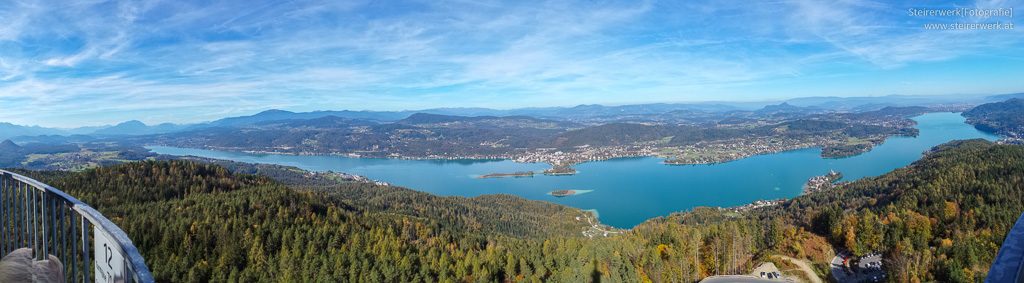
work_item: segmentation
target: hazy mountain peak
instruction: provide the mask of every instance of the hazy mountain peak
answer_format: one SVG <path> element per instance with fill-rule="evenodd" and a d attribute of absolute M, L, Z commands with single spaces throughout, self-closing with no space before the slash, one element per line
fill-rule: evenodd
<path fill-rule="evenodd" d="M 135 120 L 129 120 L 108 128 L 96 130 L 93 134 L 100 135 L 111 135 L 115 136 L 132 135 L 142 135 L 164 133 L 176 131 L 184 129 L 186 126 L 179 125 L 171 123 L 164 123 L 152 126 L 147 125 L 141 121 Z"/>
<path fill-rule="evenodd" d="M 785 112 L 798 111 L 804 109 L 804 107 L 795 106 L 786 102 L 782 102 L 782 103 L 774 105 L 767 105 L 758 111 L 761 112 Z"/>
<path fill-rule="evenodd" d="M 253 116 L 279 115 L 282 114 L 295 114 L 295 112 L 277 109 L 269 109 L 271 110 L 266 110 L 258 113 Z"/>
<path fill-rule="evenodd" d="M 435 123 L 448 122 L 462 120 L 469 117 L 460 116 L 446 115 L 439 114 L 421 113 L 414 113 L 408 117 L 399 121 L 403 123 L 410 123 L 414 124 L 419 123 Z"/>
<path fill-rule="evenodd" d="M 118 124 L 114 127 L 145 127 L 148 126 L 144 123 L 140 121 L 136 120 L 130 120 Z"/>
<path fill-rule="evenodd" d="M 21 148 L 20 146 L 16 144 L 12 141 L 8 139 L 1 142 L 0 143 L 0 150 L 4 151 L 17 150 Z"/>
<path fill-rule="evenodd" d="M 38 126 L 25 126 L 4 122 L 0 122 L 0 139 L 4 139 L 19 136 L 34 136 L 43 135 L 62 134 L 63 132 L 58 129 L 46 128 Z"/>

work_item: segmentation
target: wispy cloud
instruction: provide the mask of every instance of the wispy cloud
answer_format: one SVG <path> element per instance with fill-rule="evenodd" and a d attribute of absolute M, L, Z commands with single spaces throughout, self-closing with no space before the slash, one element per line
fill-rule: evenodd
<path fill-rule="evenodd" d="M 851 0 L 828 2 L 805 0 L 792 0 L 796 10 L 792 13 L 794 26 L 797 31 L 818 37 L 842 51 L 882 68 L 894 68 L 917 62 L 940 61 L 964 55 L 982 53 L 988 50 L 1006 48 L 1020 48 L 1023 33 L 1021 29 L 997 31 L 973 30 L 926 30 L 924 24 L 932 23 L 977 22 L 987 20 L 982 18 L 932 17 L 910 17 L 906 15 L 908 9 L 929 8 L 933 9 L 966 7 L 1009 8 L 1020 6 L 1020 1 L 979 1 L 972 4 L 958 5 L 938 5 L 927 2 L 906 3 L 885 1 Z M 1004 17 L 1004 22 L 1013 20 Z"/>
<path fill-rule="evenodd" d="M 0 112 L 0 121 L 57 126 L 112 123 L 133 118 L 149 122 L 193 122 L 275 108 L 298 110 L 333 109 L 411 109 L 458 106 L 510 107 L 607 103 L 741 99 L 773 99 L 791 96 L 828 94 L 845 86 L 841 77 L 884 78 L 922 64 L 935 64 L 979 57 L 1021 60 L 1022 29 L 1003 31 L 937 31 L 920 28 L 924 22 L 950 20 L 906 17 L 905 9 L 932 3 L 853 0 L 830 2 L 802 0 L 757 1 L 407 1 L 388 3 L 369 1 L 141 1 L 8 1 L 0 7 L 0 104 L 25 106 Z M 966 7 L 1020 7 L 1020 1 L 982 0 L 957 4 Z M 829 88 L 793 85 L 828 77 L 835 85 Z M 896 92 L 902 89 L 877 87 L 876 92 Z"/>

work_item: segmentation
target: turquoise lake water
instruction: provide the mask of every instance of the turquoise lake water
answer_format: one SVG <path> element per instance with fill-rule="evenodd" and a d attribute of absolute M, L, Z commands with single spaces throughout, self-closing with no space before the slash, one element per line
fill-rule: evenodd
<path fill-rule="evenodd" d="M 825 174 L 831 169 L 842 172 L 846 181 L 880 175 L 918 160 L 924 151 L 950 140 L 980 138 L 995 140 L 997 136 L 981 132 L 968 125 L 958 113 L 931 113 L 916 117 L 921 134 L 917 137 L 892 137 L 869 152 L 848 158 L 828 159 L 819 157 L 820 149 L 811 148 L 757 156 L 720 164 L 676 166 L 663 165 L 658 157 L 626 158 L 580 164 L 575 167 L 579 173 L 572 176 L 550 176 L 538 175 L 534 177 L 477 179 L 479 175 L 498 172 L 509 172 L 547 169 L 549 165 L 542 163 L 516 163 L 506 160 L 427 160 L 367 159 L 332 156 L 301 156 L 245 153 L 155 146 L 147 147 L 156 153 L 174 155 L 189 155 L 253 163 L 265 163 L 294 166 L 308 170 L 352 173 L 410 188 L 439 195 L 474 196 L 489 194 L 511 194 L 530 199 L 548 201 L 584 209 L 594 209 L 599 212 L 601 222 L 620 228 L 631 228 L 647 219 L 701 206 L 738 206 L 762 199 L 792 198 L 799 195 L 806 180 L 812 176 Z M 558 198 L 547 193 L 560 189 L 593 190 L 585 194 Z"/>

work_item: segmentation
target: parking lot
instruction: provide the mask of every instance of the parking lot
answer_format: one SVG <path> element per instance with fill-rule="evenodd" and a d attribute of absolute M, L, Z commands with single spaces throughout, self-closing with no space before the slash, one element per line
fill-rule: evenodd
<path fill-rule="evenodd" d="M 881 255 L 878 253 L 870 253 L 858 259 L 850 254 L 844 252 L 840 252 L 832 259 L 831 263 L 832 275 L 838 282 L 879 282 L 884 281 L 885 277 Z"/>

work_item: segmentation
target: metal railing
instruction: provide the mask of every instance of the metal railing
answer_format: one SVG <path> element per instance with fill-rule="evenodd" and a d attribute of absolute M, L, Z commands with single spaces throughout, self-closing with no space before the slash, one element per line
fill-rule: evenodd
<path fill-rule="evenodd" d="M 1022 214 L 1008 233 L 993 263 L 990 267 L 988 275 L 985 281 L 986 283 L 1011 282 L 1024 282 L 1024 214 Z"/>
<path fill-rule="evenodd" d="M 35 260 L 43 260 L 52 255 L 62 263 L 66 282 L 154 282 L 143 258 L 127 236 L 121 229 L 93 208 L 55 188 L 30 178 L 0 169 L 0 248 L 0 258 L 20 248 L 31 248 Z"/>

